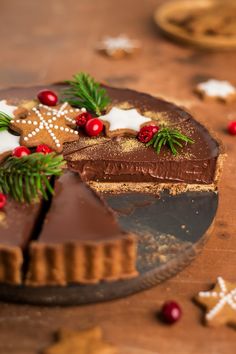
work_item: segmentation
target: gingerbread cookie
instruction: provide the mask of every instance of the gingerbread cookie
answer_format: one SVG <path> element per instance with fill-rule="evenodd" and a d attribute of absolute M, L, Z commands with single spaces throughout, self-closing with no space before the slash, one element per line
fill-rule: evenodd
<path fill-rule="evenodd" d="M 98 46 L 97 49 L 105 54 L 110 57 L 116 59 L 118 59 L 135 54 L 136 52 L 140 50 L 141 46 L 141 42 L 137 40 L 133 40 L 129 39 L 126 35 L 120 35 L 117 37 L 110 37 L 108 36 L 104 38 Z"/>
<path fill-rule="evenodd" d="M 205 82 L 201 83 L 199 83 L 196 87 L 196 92 L 204 99 L 212 99 L 219 100 L 225 102 L 229 102 L 235 100 L 236 100 L 236 88 L 231 84 L 227 81 L 223 81 L 212 79 L 209 80 Z"/>
<path fill-rule="evenodd" d="M 82 331 L 78 331 L 60 330 L 58 334 L 58 342 L 43 351 L 43 354 L 66 354 L 70 353 L 81 354 L 117 354 L 117 351 L 115 347 L 105 341 L 104 341 L 100 327 L 96 327 L 94 328 Z"/>
<path fill-rule="evenodd" d="M 63 148 L 63 143 L 78 140 L 79 136 L 77 131 L 68 126 L 75 126 L 75 118 L 81 110 L 73 108 L 66 102 L 61 105 L 54 107 L 45 106 L 41 104 L 37 107 L 33 107 L 32 110 L 28 111 L 25 118 L 18 116 L 13 119 L 10 125 L 11 129 L 21 134 L 20 144 L 29 147 L 34 147 L 40 144 L 46 144 L 53 150 L 57 152 L 61 152 Z"/>
<path fill-rule="evenodd" d="M 144 116 L 139 113 L 135 108 L 129 109 L 121 109 L 117 107 L 112 107 L 110 111 L 105 115 L 99 117 L 99 119 L 103 121 L 104 125 L 105 125 L 106 135 L 110 137 L 116 136 L 127 135 L 132 135 L 136 136 L 142 126 L 148 123 L 150 124 L 152 121 L 152 119 Z"/>
<path fill-rule="evenodd" d="M 207 309 L 207 313 L 205 317 L 206 323 L 211 326 L 217 326 L 226 324 L 229 325 L 236 325 L 236 284 L 226 281 L 221 277 L 217 277 L 217 283 L 211 291 L 200 292 L 196 298 L 197 301 Z"/>

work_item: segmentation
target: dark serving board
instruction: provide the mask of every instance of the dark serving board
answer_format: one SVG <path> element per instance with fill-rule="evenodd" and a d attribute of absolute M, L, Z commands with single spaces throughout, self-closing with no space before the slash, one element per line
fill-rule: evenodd
<path fill-rule="evenodd" d="M 203 246 L 209 233 L 209 228 L 214 219 L 218 203 L 218 194 L 213 192 L 190 192 L 174 196 L 165 192 L 159 197 L 150 194 L 134 193 L 104 196 L 107 202 L 118 214 L 120 224 L 127 230 L 131 230 L 139 236 L 137 268 L 140 274 L 134 279 L 110 282 L 102 282 L 94 285 L 72 285 L 64 287 L 58 286 L 37 287 L 0 285 L 0 300 L 21 303 L 44 305 L 77 305 L 109 300 L 126 296 L 153 286 L 165 280 L 174 275 L 189 264 Z"/>

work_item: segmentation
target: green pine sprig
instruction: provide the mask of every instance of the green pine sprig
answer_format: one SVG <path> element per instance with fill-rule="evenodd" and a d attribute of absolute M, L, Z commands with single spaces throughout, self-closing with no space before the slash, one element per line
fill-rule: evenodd
<path fill-rule="evenodd" d="M 29 203 L 39 197 L 41 197 L 47 200 L 48 198 L 48 194 L 53 194 L 53 188 L 50 182 L 50 178 L 53 176 L 57 176 L 61 175 L 63 167 L 65 163 L 62 156 L 56 155 L 52 153 L 46 155 L 39 153 L 33 153 L 33 154 L 21 157 L 22 158 L 10 157 L 6 160 L 3 163 L 0 167 L 0 192 L 9 195 L 19 202 L 27 202 Z"/>
<path fill-rule="evenodd" d="M 4 131 L 8 129 L 11 121 L 11 117 L 5 113 L 4 112 L 0 112 L 0 131 Z"/>
<path fill-rule="evenodd" d="M 172 129 L 167 127 L 162 127 L 146 145 L 147 146 L 153 146 L 157 153 L 159 154 L 163 146 L 168 146 L 175 157 L 178 154 L 177 147 L 183 148 L 183 143 L 189 143 L 193 144 L 194 142 L 193 140 L 176 129 Z"/>
<path fill-rule="evenodd" d="M 86 109 L 95 113 L 99 116 L 108 105 L 110 101 L 110 99 L 105 89 L 100 86 L 88 73 L 81 72 L 73 76 L 73 80 L 65 81 L 70 87 L 63 92 L 63 96 L 65 101 L 69 102 L 72 106 L 85 107 Z"/>

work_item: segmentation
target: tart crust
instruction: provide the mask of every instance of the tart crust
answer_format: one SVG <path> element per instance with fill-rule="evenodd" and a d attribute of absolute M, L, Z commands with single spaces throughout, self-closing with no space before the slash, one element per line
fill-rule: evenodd
<path fill-rule="evenodd" d="M 88 284 L 97 283 L 102 280 L 111 281 L 119 279 L 124 279 L 133 277 L 138 274 L 135 267 L 136 261 L 136 244 L 135 237 L 131 234 L 116 240 L 98 243 L 76 243 L 54 244 L 42 244 L 35 242 L 30 245 L 30 258 L 29 271 L 27 275 L 26 284 L 35 286 L 50 285 L 65 285 L 69 283 L 75 283 Z"/>

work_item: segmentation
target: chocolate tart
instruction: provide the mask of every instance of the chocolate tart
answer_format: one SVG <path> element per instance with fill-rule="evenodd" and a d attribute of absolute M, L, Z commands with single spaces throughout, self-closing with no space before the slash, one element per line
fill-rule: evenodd
<path fill-rule="evenodd" d="M 9 201 L 6 212 L 9 229 L 0 223 L 0 282 L 21 283 L 34 286 L 51 285 L 65 285 L 73 283 L 87 284 L 128 278 L 137 276 L 136 236 L 120 227 L 114 213 L 106 205 L 98 192 L 121 194 L 128 191 L 156 193 L 166 189 L 174 194 L 187 191 L 216 191 L 224 154 L 221 146 L 205 127 L 193 119 L 191 115 L 175 105 L 142 93 L 125 89 L 118 89 L 106 87 L 113 105 L 124 108 L 136 107 L 142 114 L 162 124 L 178 128 L 196 142 L 186 145 L 176 158 L 167 148 L 163 148 L 160 154 L 129 136 L 110 138 L 103 136 L 91 138 L 82 135 L 78 141 L 64 144 L 63 153 L 70 171 L 66 173 L 55 182 L 55 193 L 50 204 L 40 212 L 41 207 L 16 204 Z M 16 103 L 35 98 L 40 87 L 32 88 L 1 90 L 0 97 Z M 50 88 L 58 92 L 63 89 L 64 85 L 55 85 Z M 23 266 L 23 255 L 27 255 Z M 42 226 L 38 223 L 39 213 Z"/>

